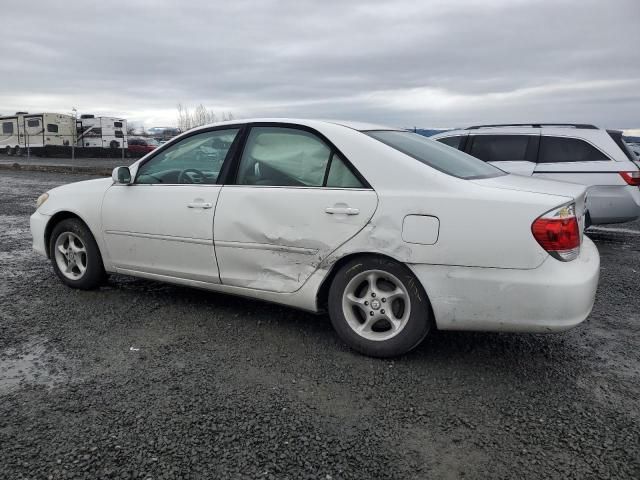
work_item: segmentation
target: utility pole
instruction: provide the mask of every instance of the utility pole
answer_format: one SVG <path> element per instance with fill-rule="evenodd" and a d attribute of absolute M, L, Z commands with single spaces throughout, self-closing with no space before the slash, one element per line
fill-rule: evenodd
<path fill-rule="evenodd" d="M 123 127 L 122 130 L 123 135 L 121 145 L 122 145 L 121 152 L 121 158 L 124 165 L 125 151 L 125 141 L 127 133 L 127 127 Z M 124 120 L 121 120 L 119 121 L 124 122 Z"/>
<path fill-rule="evenodd" d="M 76 139 L 77 127 L 77 109 L 73 106 L 72 110 L 74 113 L 74 121 L 72 129 L 71 141 L 72 153 L 72 161 L 75 160 L 75 145 L 77 141 Z"/>

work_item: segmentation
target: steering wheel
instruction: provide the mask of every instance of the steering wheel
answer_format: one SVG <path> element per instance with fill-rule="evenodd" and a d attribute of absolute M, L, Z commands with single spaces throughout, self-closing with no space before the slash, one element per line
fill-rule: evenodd
<path fill-rule="evenodd" d="M 204 183 L 205 178 L 206 178 L 203 172 L 197 169 L 193 168 L 186 168 L 179 173 L 178 180 L 179 184 L 183 183 L 192 184 L 199 184 Z"/>

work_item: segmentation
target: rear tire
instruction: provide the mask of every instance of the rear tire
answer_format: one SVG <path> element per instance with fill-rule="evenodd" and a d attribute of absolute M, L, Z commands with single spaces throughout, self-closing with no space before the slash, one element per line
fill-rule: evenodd
<path fill-rule="evenodd" d="M 54 226 L 49 243 L 49 252 L 54 271 L 63 283 L 73 288 L 88 290 L 98 288 L 104 281 L 106 276 L 100 252 L 93 236 L 87 226 L 77 218 L 64 219 Z"/>
<path fill-rule="evenodd" d="M 372 357 L 391 357 L 405 354 L 419 345 L 431 330 L 433 323 L 430 303 L 422 286 L 413 273 L 404 265 L 388 258 L 375 256 L 363 256 L 350 261 L 340 268 L 332 282 L 329 292 L 328 308 L 332 324 L 341 339 L 356 351 Z"/>
<path fill-rule="evenodd" d="M 14 150 L 9 146 L 8 145 L 5 149 L 5 152 L 7 156 L 12 156 L 14 152 Z"/>

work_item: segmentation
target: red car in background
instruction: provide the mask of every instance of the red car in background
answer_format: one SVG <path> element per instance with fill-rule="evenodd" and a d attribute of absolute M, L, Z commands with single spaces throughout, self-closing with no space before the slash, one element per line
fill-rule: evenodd
<path fill-rule="evenodd" d="M 143 156 L 152 151 L 156 149 L 159 145 L 158 141 L 153 138 L 139 137 L 130 137 L 128 140 L 128 152 L 129 156 L 139 157 Z"/>

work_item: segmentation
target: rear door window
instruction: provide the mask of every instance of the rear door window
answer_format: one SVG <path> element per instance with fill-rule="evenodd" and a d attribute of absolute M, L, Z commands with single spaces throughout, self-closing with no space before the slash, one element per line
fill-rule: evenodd
<path fill-rule="evenodd" d="M 540 143 L 540 147 L 538 161 L 540 163 L 557 163 L 574 162 L 597 161 L 606 161 L 610 160 L 604 153 L 584 140 L 574 138 L 547 136 L 542 136 Z"/>
<path fill-rule="evenodd" d="M 469 153 L 473 156 L 487 162 L 512 161 L 527 161 L 527 151 L 530 140 L 535 137 L 528 135 L 476 135 L 472 137 Z"/>
<path fill-rule="evenodd" d="M 245 146 L 239 168 L 237 182 L 242 185 L 291 186 L 301 186 L 322 187 L 327 166 L 332 153 L 330 147 L 312 133 L 292 128 L 276 127 L 254 127 L 251 131 Z"/>

